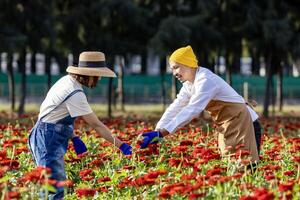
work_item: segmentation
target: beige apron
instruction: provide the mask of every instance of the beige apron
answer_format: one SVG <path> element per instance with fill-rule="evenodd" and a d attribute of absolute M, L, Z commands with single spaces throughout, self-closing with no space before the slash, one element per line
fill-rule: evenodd
<path fill-rule="evenodd" d="M 213 120 L 217 126 L 218 138 L 218 143 L 222 154 L 226 154 L 226 148 L 230 147 L 233 151 L 237 145 L 244 145 L 241 149 L 250 151 L 251 161 L 259 161 L 255 137 L 253 124 L 250 113 L 247 108 L 246 104 L 241 103 L 237 103 L 227 102 L 216 100 L 211 100 L 205 109 L 211 116 Z"/>

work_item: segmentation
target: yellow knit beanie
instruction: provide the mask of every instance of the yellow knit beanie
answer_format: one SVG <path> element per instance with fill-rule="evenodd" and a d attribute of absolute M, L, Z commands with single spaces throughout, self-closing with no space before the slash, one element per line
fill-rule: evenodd
<path fill-rule="evenodd" d="M 179 63 L 192 68 L 197 68 L 198 66 L 198 61 L 193 51 L 193 50 L 189 44 L 188 46 L 180 48 L 173 52 L 170 57 L 169 60 L 170 61 L 178 62 Z"/>

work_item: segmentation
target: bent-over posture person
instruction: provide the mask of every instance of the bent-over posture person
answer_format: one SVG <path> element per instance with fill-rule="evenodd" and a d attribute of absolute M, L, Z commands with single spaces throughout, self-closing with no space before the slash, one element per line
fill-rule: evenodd
<path fill-rule="evenodd" d="M 233 150 L 238 146 L 243 146 L 242 149 L 250 151 L 251 161 L 255 162 L 259 162 L 259 153 L 261 133 L 260 126 L 258 120 L 258 115 L 248 106 L 243 98 L 229 85 L 221 78 L 206 68 L 198 66 L 198 62 L 191 46 L 187 46 L 178 49 L 172 53 L 169 59 L 169 63 L 174 76 L 182 82 L 183 86 L 173 103 L 168 107 L 157 124 L 155 131 L 149 132 L 143 134 L 144 138 L 140 148 L 146 148 L 148 144 L 155 143 L 161 138 L 169 134 L 173 134 L 178 128 L 183 126 L 189 122 L 194 118 L 199 116 L 203 111 L 207 111 L 211 115 L 212 119 L 217 126 L 218 138 L 218 144 L 222 154 L 226 153 L 228 148 Z"/>
<path fill-rule="evenodd" d="M 67 69 L 68 74 L 57 81 L 51 88 L 41 106 L 37 122 L 31 131 L 29 138 L 29 145 L 36 165 L 51 168 L 51 178 L 61 182 L 66 179 L 64 163 L 64 156 L 67 150 L 69 139 L 72 139 L 76 153 L 80 154 L 86 151 L 85 145 L 73 132 L 75 119 L 80 116 L 106 140 L 118 147 L 125 155 L 131 155 L 131 146 L 121 141 L 112 135 L 110 131 L 97 117 L 89 105 L 85 94 L 83 90 L 82 85 L 90 88 L 94 88 L 101 77 L 116 77 L 115 73 L 106 67 L 105 56 L 102 52 L 84 52 L 80 54 L 78 66 L 69 66 Z M 56 192 L 49 195 L 49 199 L 62 199 L 64 195 L 64 189 L 61 187 L 56 187 Z"/>

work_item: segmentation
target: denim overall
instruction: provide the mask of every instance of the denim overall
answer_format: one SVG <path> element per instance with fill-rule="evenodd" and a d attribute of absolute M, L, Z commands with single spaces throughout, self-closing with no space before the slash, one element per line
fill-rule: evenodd
<path fill-rule="evenodd" d="M 84 92 L 81 90 L 76 90 L 71 93 L 59 104 L 55 108 L 45 115 L 38 120 L 33 128 L 30 133 L 28 143 L 36 165 L 50 168 L 52 173 L 50 178 L 55 180 L 60 181 L 66 180 L 66 176 L 64 162 L 64 156 L 67 150 L 68 146 L 68 142 L 74 135 L 73 133 L 75 117 L 73 118 L 69 115 L 55 123 L 56 124 L 50 123 L 42 122 L 42 119 L 48 114 L 54 110 L 60 105 L 73 95 L 79 92 Z M 49 199 L 62 199 L 64 195 L 64 187 L 56 187 L 56 193 L 52 193 L 49 195 Z"/>

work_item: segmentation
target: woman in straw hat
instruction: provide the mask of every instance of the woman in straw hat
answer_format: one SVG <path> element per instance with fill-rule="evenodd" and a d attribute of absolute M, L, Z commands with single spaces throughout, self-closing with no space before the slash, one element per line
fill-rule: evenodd
<path fill-rule="evenodd" d="M 156 126 L 156 131 L 148 132 L 143 134 L 144 138 L 140 148 L 146 148 L 148 144 L 155 143 L 161 138 L 167 135 L 175 132 L 178 128 L 183 126 L 189 122 L 194 118 L 199 116 L 203 111 L 207 111 L 211 115 L 212 119 L 217 126 L 218 136 L 218 143 L 222 154 L 226 153 L 228 149 L 236 150 L 235 147 L 241 147 L 250 152 L 251 161 L 255 162 L 259 161 L 259 152 L 261 132 L 257 113 L 248 106 L 243 98 L 229 85 L 221 78 L 206 68 L 198 66 L 198 62 L 191 46 L 187 46 L 178 49 L 170 56 L 169 63 L 174 76 L 182 82 L 183 86 L 173 103 L 166 110 L 159 121 Z"/>
<path fill-rule="evenodd" d="M 76 153 L 79 154 L 86 152 L 86 148 L 84 144 L 78 137 L 73 135 L 74 123 L 75 118 L 80 116 L 105 139 L 117 147 L 126 155 L 131 155 L 131 146 L 123 142 L 112 135 L 110 131 L 97 117 L 88 104 L 86 96 L 83 91 L 82 85 L 91 88 L 95 87 L 100 77 L 116 77 L 115 73 L 106 67 L 105 56 L 102 52 L 84 52 L 80 54 L 78 66 L 69 66 L 66 71 L 70 74 L 63 77 L 52 86 L 47 95 L 40 108 L 38 119 L 29 136 L 29 145 L 36 165 L 51 168 L 51 178 L 61 182 L 66 179 L 64 164 L 64 154 L 66 153 L 69 139 L 72 139 Z M 56 187 L 56 192 L 49 195 L 49 199 L 58 199 L 63 198 L 64 189 L 60 187 Z"/>

